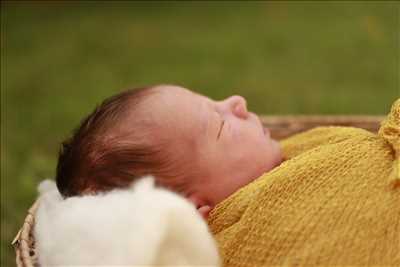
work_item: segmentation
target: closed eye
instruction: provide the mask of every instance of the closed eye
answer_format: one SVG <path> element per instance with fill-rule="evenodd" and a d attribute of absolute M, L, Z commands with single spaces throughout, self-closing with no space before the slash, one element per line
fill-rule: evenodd
<path fill-rule="evenodd" d="M 225 122 L 225 120 L 223 120 L 220 127 L 218 134 L 217 139 L 218 140 L 221 134 L 223 126 L 224 126 Z"/>

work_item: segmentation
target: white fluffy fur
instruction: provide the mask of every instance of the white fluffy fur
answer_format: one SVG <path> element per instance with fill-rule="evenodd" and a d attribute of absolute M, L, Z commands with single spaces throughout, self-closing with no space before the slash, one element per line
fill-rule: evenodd
<path fill-rule="evenodd" d="M 139 265 L 144 266 L 166 265 L 173 266 L 219 266 L 219 257 L 215 243 L 205 223 L 192 204 L 178 195 L 163 189 L 154 187 L 153 177 L 146 177 L 133 184 L 128 190 L 115 190 L 104 194 L 93 196 L 73 197 L 63 200 L 53 182 L 45 181 L 38 186 L 41 195 L 36 217 L 35 232 L 37 252 L 39 256 L 39 262 L 41 266 L 99 265 L 106 266 L 126 265 L 135 266 Z"/>

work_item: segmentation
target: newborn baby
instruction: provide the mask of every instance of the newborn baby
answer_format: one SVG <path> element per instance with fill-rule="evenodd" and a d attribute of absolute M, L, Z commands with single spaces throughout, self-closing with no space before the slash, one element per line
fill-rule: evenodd
<path fill-rule="evenodd" d="M 70 139 L 64 142 L 59 157 L 56 181 L 59 190 L 64 197 L 107 191 L 116 188 L 126 187 L 134 180 L 144 175 L 150 174 L 156 177 L 156 183 L 181 194 L 194 204 L 200 213 L 205 217 L 214 206 L 236 191 L 264 173 L 269 171 L 282 162 L 281 150 L 278 143 L 270 137 L 268 129 L 262 127 L 259 117 L 247 110 L 246 101 L 243 97 L 233 96 L 221 101 L 216 101 L 181 87 L 168 85 L 157 86 L 125 91 L 106 100 L 87 117 L 76 130 Z"/>

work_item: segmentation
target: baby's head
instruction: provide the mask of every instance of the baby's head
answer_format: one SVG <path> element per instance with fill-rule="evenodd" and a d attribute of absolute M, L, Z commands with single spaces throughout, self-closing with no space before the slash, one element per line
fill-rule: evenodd
<path fill-rule="evenodd" d="M 70 196 L 104 191 L 127 186 L 137 178 L 150 174 L 156 177 L 157 183 L 183 195 L 195 204 L 203 214 L 241 187 L 278 165 L 281 161 L 281 153 L 278 142 L 270 138 L 268 130 L 263 127 L 258 117 L 247 110 L 245 99 L 239 96 L 232 96 L 221 101 L 216 101 L 178 86 L 160 85 L 152 87 L 125 91 L 106 100 L 84 120 L 71 138 L 63 143 L 57 167 L 57 185 L 63 196 Z"/>

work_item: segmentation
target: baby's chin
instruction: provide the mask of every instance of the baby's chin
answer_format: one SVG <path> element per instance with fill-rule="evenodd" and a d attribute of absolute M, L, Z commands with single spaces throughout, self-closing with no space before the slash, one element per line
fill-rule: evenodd
<path fill-rule="evenodd" d="M 280 165 L 281 164 L 283 160 L 283 156 L 281 147 L 279 142 L 273 139 L 271 139 L 271 151 L 270 153 L 272 154 L 271 159 L 270 159 L 272 163 L 272 167 L 271 169 L 276 167 Z"/>

